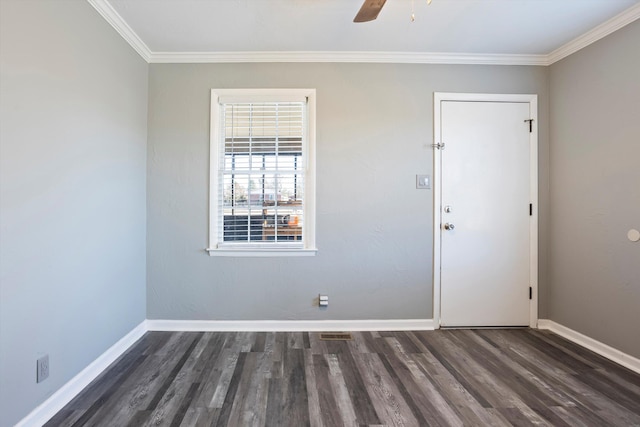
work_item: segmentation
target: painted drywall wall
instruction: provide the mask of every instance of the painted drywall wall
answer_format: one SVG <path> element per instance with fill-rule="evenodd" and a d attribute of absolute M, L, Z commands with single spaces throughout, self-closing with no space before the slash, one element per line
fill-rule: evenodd
<path fill-rule="evenodd" d="M 640 357 L 640 243 L 631 243 L 626 236 L 630 228 L 640 229 L 640 21 L 636 21 L 550 67 L 550 112 L 552 119 L 550 132 L 551 230 L 549 243 L 550 259 L 548 298 L 548 314 L 550 319 L 636 357 Z"/>
<path fill-rule="evenodd" d="M 540 113 L 541 202 L 546 203 L 547 175 L 547 126 L 548 80 L 546 67 L 361 64 L 295 64 L 150 64 L 149 96 L 147 274 L 147 311 L 149 319 L 258 320 L 385 319 L 432 319 L 432 191 L 415 189 L 415 174 L 432 174 L 433 92 L 538 93 Z M 300 258 L 225 258 L 208 256 L 209 144 L 210 89 L 215 88 L 276 88 L 281 87 L 317 89 L 317 256 Z M 320 310 L 315 303 L 318 293 L 327 293 L 330 301 L 328 309 Z M 541 236 L 545 236 L 546 216 L 541 209 Z"/>
<path fill-rule="evenodd" d="M 86 1 L 24 1 L 2 0 L 0 4 L 0 110 L 1 114 L 0 159 L 0 427 L 12 426 L 145 319 L 145 240 L 146 142 L 148 66 Z M 45 353 L 50 357 L 50 377 L 36 385 L 36 358 Z"/>

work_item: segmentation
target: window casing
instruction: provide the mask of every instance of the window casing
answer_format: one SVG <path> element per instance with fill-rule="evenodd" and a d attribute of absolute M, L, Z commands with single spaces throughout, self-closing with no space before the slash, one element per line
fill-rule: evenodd
<path fill-rule="evenodd" d="M 211 101 L 211 174 L 210 197 L 210 245 L 208 249 L 210 255 L 235 256 L 315 255 L 315 90 L 311 89 L 213 89 Z"/>

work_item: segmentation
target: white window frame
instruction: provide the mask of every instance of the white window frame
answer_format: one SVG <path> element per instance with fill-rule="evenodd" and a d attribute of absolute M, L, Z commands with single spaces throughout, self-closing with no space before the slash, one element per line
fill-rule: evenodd
<path fill-rule="evenodd" d="M 316 219 L 315 214 L 316 185 L 315 172 L 316 165 L 315 154 L 316 114 L 316 89 L 211 89 L 210 162 L 209 223 L 209 246 L 207 250 L 210 256 L 249 256 L 253 257 L 276 256 L 314 256 L 317 251 L 315 240 Z M 284 245 L 264 244 L 252 244 L 220 245 L 222 239 L 219 234 L 218 217 L 220 215 L 219 194 L 220 137 L 222 133 L 221 112 L 221 97 L 227 102 L 283 102 L 303 99 L 307 100 L 307 136 L 303 146 L 303 155 L 305 159 L 303 216 L 304 220 L 301 247 L 288 247 Z"/>

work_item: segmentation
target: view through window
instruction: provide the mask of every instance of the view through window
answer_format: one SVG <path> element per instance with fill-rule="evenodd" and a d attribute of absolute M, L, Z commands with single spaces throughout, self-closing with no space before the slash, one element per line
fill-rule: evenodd
<path fill-rule="evenodd" d="M 223 196 L 222 205 L 224 214 L 223 229 L 223 241 L 301 241 L 304 222 L 304 166 L 303 149 L 304 127 L 304 103 L 267 103 L 223 104 L 224 126 L 224 138 L 223 151 L 224 165 L 222 169 Z"/>

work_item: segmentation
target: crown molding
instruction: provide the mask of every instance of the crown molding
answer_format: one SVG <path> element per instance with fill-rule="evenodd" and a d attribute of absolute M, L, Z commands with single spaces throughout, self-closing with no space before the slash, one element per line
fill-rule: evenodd
<path fill-rule="evenodd" d="M 313 52 L 297 51 L 272 51 L 270 52 L 155 52 L 151 54 L 149 63 L 233 63 L 284 62 L 306 62 L 317 63 L 328 62 L 351 63 L 440 64 L 516 65 L 547 65 L 546 55 L 479 54 L 459 53 L 397 52 L 337 51 L 317 51 Z"/>
<path fill-rule="evenodd" d="M 593 43 L 603 38 L 640 18 L 640 3 L 629 8 L 618 15 L 605 22 L 557 49 L 547 55 L 547 66 L 555 63 Z"/>
<path fill-rule="evenodd" d="M 142 40 L 124 20 L 111 5 L 107 0 L 87 0 L 96 10 L 130 45 L 146 62 L 150 62 L 152 52 Z"/>

